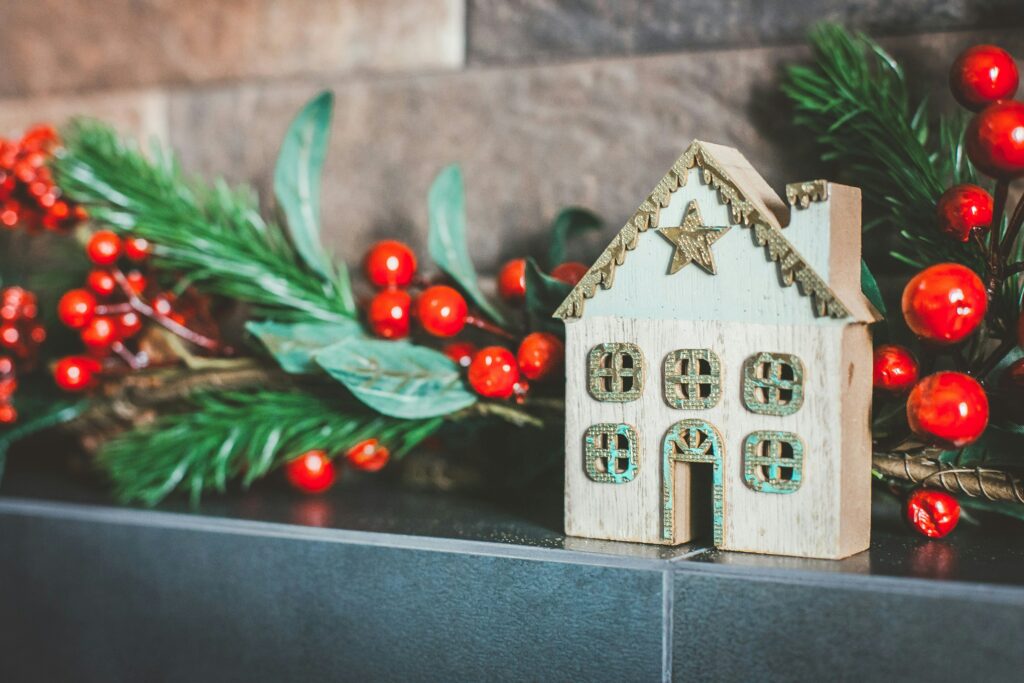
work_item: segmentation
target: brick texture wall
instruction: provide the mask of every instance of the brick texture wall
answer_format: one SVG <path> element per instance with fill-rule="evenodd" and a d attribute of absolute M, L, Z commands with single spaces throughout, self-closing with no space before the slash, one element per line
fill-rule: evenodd
<path fill-rule="evenodd" d="M 788 124 L 789 113 L 778 91 L 780 65 L 808 57 L 802 36 L 815 21 L 834 20 L 871 32 L 908 64 L 920 91 L 951 107 L 944 89 L 944 70 L 958 50 L 975 42 L 992 40 L 1024 56 L 1024 1 L 1005 0 L 399 0 L 3 0 L 0 10 L 0 131 L 14 131 L 36 120 L 62 120 L 73 114 L 99 115 L 138 137 L 155 136 L 172 144 L 189 170 L 267 186 L 277 147 L 292 113 L 319 88 L 332 88 L 338 100 L 323 195 L 325 231 L 335 251 L 352 260 L 373 237 L 401 234 L 422 248 L 426 231 L 425 194 L 433 175 L 446 163 L 461 162 L 467 178 L 472 252 L 482 267 L 493 268 L 503 257 L 541 249 L 549 220 L 560 206 L 582 203 L 608 218 L 606 239 L 632 211 L 692 137 L 738 146 L 778 190 L 788 181 L 827 174 Z"/>

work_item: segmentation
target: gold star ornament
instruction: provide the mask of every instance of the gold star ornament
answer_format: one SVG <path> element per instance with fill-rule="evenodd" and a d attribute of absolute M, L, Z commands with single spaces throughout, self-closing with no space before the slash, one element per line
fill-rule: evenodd
<path fill-rule="evenodd" d="M 696 200 L 691 200 L 684 213 L 684 217 L 679 227 L 658 229 L 658 233 L 676 247 L 669 268 L 669 274 L 674 274 L 693 261 L 710 274 L 716 274 L 716 268 L 711 248 L 713 244 L 728 232 L 731 226 L 705 226 Z"/>

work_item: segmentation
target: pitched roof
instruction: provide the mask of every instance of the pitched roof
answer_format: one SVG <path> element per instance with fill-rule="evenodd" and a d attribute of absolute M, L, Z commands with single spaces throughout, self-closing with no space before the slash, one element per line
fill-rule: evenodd
<path fill-rule="evenodd" d="M 710 143 L 694 140 L 586 273 L 555 312 L 553 317 L 567 319 L 581 317 L 585 302 L 597 293 L 598 288 L 611 289 L 616 268 L 624 263 L 628 253 L 636 248 L 639 237 L 656 223 L 659 210 L 668 206 L 672 193 L 687 183 L 691 169 L 698 168 L 704 182 L 716 190 L 721 202 L 728 206 L 734 223 L 753 230 L 756 243 L 764 248 L 768 258 L 777 264 L 783 285 L 789 286 L 796 282 L 801 293 L 811 298 L 816 315 L 872 321 L 878 316 L 866 301 L 843 302 L 820 275 L 816 273 L 783 235 L 781 226 L 788 222 L 789 209 L 742 155 L 734 149 Z M 799 199 L 805 207 L 809 201 L 827 198 L 814 192 L 818 186 L 805 188 Z"/>

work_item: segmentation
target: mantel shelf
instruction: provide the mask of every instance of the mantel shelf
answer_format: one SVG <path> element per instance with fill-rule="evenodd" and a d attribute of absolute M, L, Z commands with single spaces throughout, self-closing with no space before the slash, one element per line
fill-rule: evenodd
<path fill-rule="evenodd" d="M 116 505 L 98 482 L 72 476 L 24 454 L 13 459 L 0 493 L 0 613 L 13 614 L 14 634 L 0 641 L 0 670 L 5 680 L 66 679 L 207 679 L 232 666 L 244 680 L 277 680 L 315 676 L 363 680 L 440 678 L 636 680 L 705 677 L 713 670 L 727 678 L 816 678 L 841 670 L 851 677 L 928 676 L 941 681 L 984 671 L 990 681 L 1022 670 L 1024 655 L 1015 640 L 1024 627 L 1024 524 L 1008 521 L 977 527 L 964 522 L 948 540 L 926 541 L 903 528 L 894 499 L 876 499 L 872 550 L 837 562 L 719 552 L 698 544 L 672 548 L 568 538 L 561 533 L 561 496 L 557 489 L 484 499 L 459 494 L 409 491 L 377 478 L 347 478 L 326 496 L 304 497 L 276 484 L 207 498 L 197 510 L 178 498 L 152 510 Z M 745 653 L 767 650 L 778 633 L 786 633 L 795 662 L 753 662 Z M 57 658 L 47 654 L 55 636 L 74 629 L 81 645 Z M 593 645 L 612 633 L 628 639 L 628 656 L 612 656 Z"/>

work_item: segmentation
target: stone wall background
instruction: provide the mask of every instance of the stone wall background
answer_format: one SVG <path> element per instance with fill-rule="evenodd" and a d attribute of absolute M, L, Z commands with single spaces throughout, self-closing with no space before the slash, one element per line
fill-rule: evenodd
<path fill-rule="evenodd" d="M 1024 1 L 1005 0 L 415 0 L 1 0 L 0 7 L 0 131 L 12 133 L 37 120 L 62 121 L 73 114 L 99 115 L 139 138 L 158 137 L 174 146 L 188 170 L 256 184 L 266 195 L 276 151 L 291 115 L 316 91 L 327 86 L 336 93 L 336 114 L 323 194 L 325 233 L 334 251 L 354 261 L 373 237 L 400 235 L 423 249 L 426 231 L 425 193 L 434 174 L 448 162 L 462 163 L 466 175 L 472 251 L 481 269 L 494 269 L 504 257 L 542 251 L 548 223 L 562 205 L 586 205 L 607 218 L 608 226 L 587 250 L 610 238 L 690 140 L 695 137 L 739 147 L 780 193 L 785 182 L 830 175 L 789 125 L 790 111 L 778 92 L 780 65 L 808 58 L 803 35 L 817 21 L 832 20 L 869 32 L 909 64 L 917 90 L 952 108 L 943 79 L 954 54 L 974 42 L 996 42 L 1024 57 Z"/>

